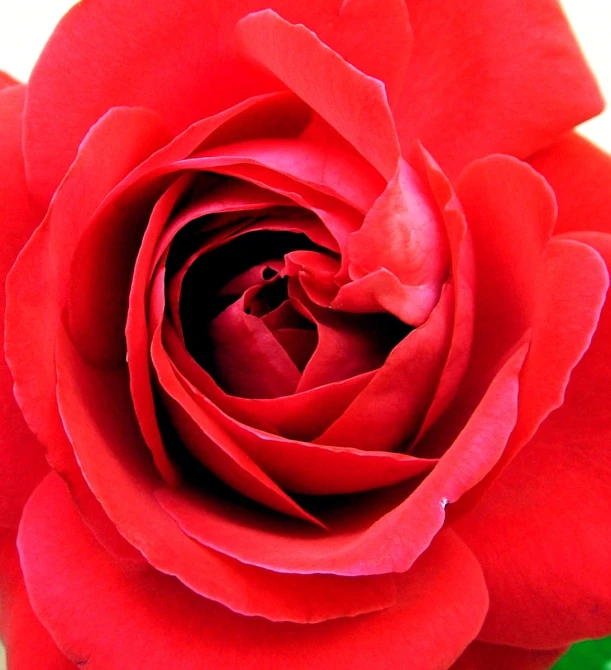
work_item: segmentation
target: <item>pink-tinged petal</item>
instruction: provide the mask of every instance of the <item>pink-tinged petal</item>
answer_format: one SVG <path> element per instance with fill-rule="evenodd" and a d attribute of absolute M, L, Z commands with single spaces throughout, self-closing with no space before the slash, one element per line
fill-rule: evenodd
<path fill-rule="evenodd" d="M 0 600 L 2 604 L 0 611 L 0 635 L 6 654 L 7 665 L 13 670 L 26 670 L 33 668 L 44 670 L 76 670 L 77 666 L 62 653 L 32 610 L 23 580 L 16 543 L 16 532 L 3 530 L 0 534 L 0 564 L 3 568 L 0 572 Z"/>
<path fill-rule="evenodd" d="M 368 373 L 339 382 L 281 398 L 271 399 L 247 399 L 230 396 L 222 391 L 207 372 L 200 367 L 189 354 L 174 329 L 164 323 L 162 336 L 165 348 L 174 365 L 186 381 L 229 415 L 246 424 L 296 439 L 307 441 L 314 439 L 339 415 L 366 385 L 374 373 Z M 310 421 L 304 422 L 302 416 L 308 416 Z"/>
<path fill-rule="evenodd" d="M 442 373 L 436 390 L 416 439 L 427 431 L 442 414 L 455 395 L 467 367 L 471 351 L 473 333 L 475 273 L 472 243 L 463 211 L 452 186 L 439 167 L 428 153 L 420 146 L 419 160 L 427 177 L 428 183 L 441 215 L 444 223 L 450 255 L 451 270 L 450 275 L 454 292 L 454 314 L 450 346 Z"/>
<path fill-rule="evenodd" d="M 549 325 L 541 336 L 538 356 L 529 363 L 529 394 L 525 399 L 525 406 L 539 395 L 557 397 L 558 393 L 550 383 L 553 369 L 566 366 L 559 359 L 581 345 L 587 349 L 570 376 L 562 406 L 548 417 L 475 508 L 456 524 L 457 529 L 479 556 L 490 588 L 491 608 L 481 636 L 487 642 L 547 649 L 563 646 L 580 639 L 602 637 L 611 633 L 611 584 L 609 578 L 609 557 L 611 550 L 611 528 L 608 520 L 611 497 L 611 464 L 608 440 L 611 429 L 611 417 L 609 413 L 611 306 L 608 297 L 591 342 L 579 331 L 593 319 L 585 310 L 598 314 L 589 303 L 601 295 L 596 280 L 598 270 L 584 254 L 564 257 L 565 283 L 554 287 L 556 296 L 567 295 L 575 302 L 572 312 L 551 298 Z M 611 237 L 606 233 L 573 233 L 580 242 L 558 241 L 556 246 L 574 245 L 599 252 L 611 268 Z M 554 334 L 554 328 L 561 328 L 568 329 L 566 340 Z"/>
<path fill-rule="evenodd" d="M 553 667 L 555 662 L 566 652 L 566 648 L 555 650 L 535 650 L 501 645 L 487 644 L 476 640 L 466 649 L 464 653 L 450 669 L 451 670 L 548 670 Z"/>
<path fill-rule="evenodd" d="M 22 85 L 10 85 L 0 91 L 0 202 L 0 224 L 2 232 L 2 244 L 0 248 L 0 323 L 4 323 L 5 305 L 4 281 L 18 254 L 42 218 L 30 200 L 25 182 L 21 145 L 22 111 L 27 89 Z M 48 470 L 44 457 L 44 450 L 27 426 L 13 395 L 13 380 L 3 354 L 4 329 L 0 328 L 0 470 L 2 474 L 2 492 L 0 496 L 0 528 L 14 526 L 18 523 L 23 506 L 32 490 Z M 22 329 L 19 336 L 26 341 L 29 333 Z"/>
<path fill-rule="evenodd" d="M 487 489 L 520 450 L 532 437 L 549 414 L 563 404 L 565 393 L 572 371 L 587 350 L 597 326 L 609 284 L 609 277 L 605 263 L 598 252 L 586 243 L 555 236 L 546 246 L 539 274 L 536 280 L 535 302 L 531 327 L 529 352 L 520 379 L 519 414 L 515 429 L 501 458 L 483 482 L 467 495 L 455 511 L 460 514 L 463 505 L 468 509 Z"/>
<path fill-rule="evenodd" d="M 118 667 L 134 658 L 150 667 L 171 667 L 181 670 L 202 666 L 253 669 L 272 667 L 302 670 L 313 667 L 330 670 L 347 661 L 356 670 L 378 667 L 384 670 L 400 667 L 409 656 L 414 670 L 449 667 L 477 634 L 487 607 L 487 593 L 478 564 L 466 547 L 451 531 L 444 531 L 408 573 L 397 577 L 398 603 L 379 613 L 310 625 L 270 622 L 258 617 L 242 617 L 190 591 L 176 580 L 152 570 L 136 572 L 125 571 L 102 552 L 80 521 L 63 485 L 52 476 L 39 488 L 26 509 L 19 540 L 26 580 L 35 610 L 67 653 L 96 669 Z M 63 593 L 61 598 L 55 597 L 58 589 Z M 307 597 L 306 586 L 300 597 Z"/>
<path fill-rule="evenodd" d="M 175 134 L 197 120 L 207 117 L 255 95 L 277 89 L 279 83 L 237 54 L 234 32 L 236 23 L 247 14 L 270 6 L 291 22 L 304 24 L 317 33 L 321 39 L 366 73 L 385 82 L 390 94 L 395 97 L 404 79 L 411 39 L 406 10 L 401 0 L 370 0 L 294 2 L 290 0 L 237 0 L 229 5 L 221 0 L 212 0 L 204 4 L 181 0 L 152 8 L 143 0 L 103 0 L 76 6 L 62 20 L 47 44 L 31 76 L 32 92 L 28 103 L 26 138 L 28 173 L 32 189 L 44 202 L 48 201 L 74 157 L 81 141 L 91 126 L 113 106 L 142 106 L 158 112 Z M 364 25 L 370 42 L 372 35 L 380 36 L 380 44 L 370 50 L 361 48 Z"/>
<path fill-rule="evenodd" d="M 346 312 L 361 313 L 388 312 L 407 324 L 414 325 L 421 325 L 424 319 L 428 318 L 430 307 L 434 306 L 435 297 L 433 292 L 421 291 L 418 287 L 406 286 L 391 272 L 385 268 L 379 268 L 349 283 L 342 285 L 331 305 L 335 309 Z"/>
<path fill-rule="evenodd" d="M 583 230 L 611 232 L 611 218 L 609 214 L 609 186 L 611 182 L 611 156 L 576 133 L 570 133 L 559 142 L 529 158 L 529 163 L 547 179 L 555 193 L 558 204 L 558 218 L 555 233 Z"/>
<path fill-rule="evenodd" d="M 439 302 L 426 322 L 412 332 L 394 348 L 381 368 L 366 387 L 355 399 L 347 409 L 316 441 L 320 443 L 347 446 L 362 449 L 391 450 L 399 448 L 404 445 L 417 429 L 430 402 L 447 355 L 451 334 L 454 298 L 451 286 L 447 284 Z"/>
<path fill-rule="evenodd" d="M 413 312 L 407 322 L 415 326 L 421 325 L 428 316 L 436 303 L 447 274 L 448 251 L 442 222 L 435 204 L 418 174 L 402 160 L 400 165 L 384 192 L 373 205 L 365 217 L 362 227 L 350 236 L 348 244 L 349 272 L 351 280 L 358 280 L 377 270 L 385 269 L 394 274 L 401 283 L 412 290 L 407 297 L 409 304 L 408 309 Z"/>
<path fill-rule="evenodd" d="M 544 250 L 555 224 L 556 205 L 553 193 L 543 178 L 526 164 L 507 156 L 491 156 L 473 163 L 465 170 L 457 187 L 457 192 L 465 213 L 474 251 L 475 279 L 474 283 L 475 313 L 473 347 L 466 376 L 449 409 L 438 424 L 423 441 L 431 446 L 435 444 L 437 430 L 446 433 L 460 428 L 485 390 L 506 352 L 517 343 L 532 324 L 534 305 Z"/>
<path fill-rule="evenodd" d="M 130 407 L 128 383 L 123 371 L 106 371 L 93 368 L 83 361 L 64 332 L 58 343 L 59 376 L 58 381 L 58 399 L 67 430 L 87 481 L 112 521 L 127 540 L 142 552 L 150 564 L 163 573 L 175 576 L 194 592 L 224 605 L 240 614 L 259 616 L 275 621 L 314 622 L 384 609 L 396 601 L 394 578 L 388 574 L 371 580 L 329 579 L 329 575 L 310 575 L 306 578 L 298 575 L 273 573 L 246 565 L 194 542 L 177 525 L 154 498 L 154 490 L 163 483 L 154 469 Z"/>
<path fill-rule="evenodd" d="M 179 499 L 180 510 L 171 509 L 179 524 L 195 538 L 243 561 L 282 572 L 357 575 L 407 571 L 443 526 L 446 504 L 454 502 L 484 476 L 500 456 L 515 422 L 517 410 L 517 378 L 525 353 L 523 346 L 508 360 L 462 433 L 421 483 L 412 483 L 384 492 L 375 492 L 345 508 L 321 510 L 318 515 L 331 531 L 324 535 L 314 529 L 292 529 L 281 523 L 269 523 L 255 512 L 247 513 L 228 506 L 209 506 L 200 514 L 198 506 L 186 505 Z M 360 467 L 383 473 L 382 466 L 396 462 L 387 471 L 387 476 L 405 469 L 408 476 L 426 472 L 432 463 L 425 460 L 405 460 L 405 455 L 371 453 L 362 453 Z M 341 466 L 343 457 L 347 477 L 359 472 L 359 464 L 349 465 L 359 456 L 356 450 L 339 450 L 336 458 L 323 459 L 322 446 L 312 445 L 313 450 L 321 450 L 317 460 Z M 171 492 L 163 493 L 163 505 L 169 509 L 175 502 Z M 230 515 L 237 523 L 227 523 L 226 515 Z M 249 435 L 244 429 L 242 439 L 245 443 Z M 291 445 L 286 444 L 287 453 L 291 455 Z M 274 437 L 266 438 L 274 447 Z"/>
<path fill-rule="evenodd" d="M 383 84 L 359 71 L 324 44 L 316 35 L 303 25 L 292 25 L 270 9 L 248 15 L 238 23 L 236 31 L 246 54 L 267 68 L 291 90 L 308 104 L 356 148 L 386 179 L 390 179 L 397 169 L 400 153 L 396 132 Z M 333 86 L 325 85 L 333 80 Z"/>
<path fill-rule="evenodd" d="M 453 179 L 470 161 L 499 151 L 523 158 L 553 142 L 563 133 L 603 110 L 603 101 L 557 0 L 518 0 L 514 2 L 483 0 L 476 4 L 459 2 L 406 0 L 414 35 L 414 46 L 401 99 L 392 107 L 404 152 L 408 152 L 414 139 L 422 141 Z"/>
<path fill-rule="evenodd" d="M 310 142 L 304 139 L 278 139 L 271 137 L 252 141 L 222 145 L 197 154 L 194 158 L 219 158 L 232 163 L 250 162 L 288 176 L 317 190 L 342 200 L 347 204 L 362 212 L 368 211 L 379 196 L 384 187 L 384 181 L 374 169 L 354 151 L 347 152 L 340 146 Z M 350 174 L 350 179 L 346 179 L 346 174 Z"/>

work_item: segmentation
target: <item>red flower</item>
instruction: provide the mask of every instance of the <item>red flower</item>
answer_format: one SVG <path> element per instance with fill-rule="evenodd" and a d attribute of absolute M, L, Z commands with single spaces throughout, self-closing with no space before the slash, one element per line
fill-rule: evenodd
<path fill-rule="evenodd" d="M 611 595 L 608 574 L 610 307 L 605 303 L 611 259 L 609 216 L 610 158 L 574 134 L 562 135 L 602 107 L 599 95 L 555 1 L 539 0 L 461 2 L 404 0 L 229 2 L 91 0 L 75 7 L 58 26 L 26 87 L 7 80 L 0 96 L 0 209 L 4 233 L 1 261 L 6 282 L 6 365 L 0 370 L 3 488 L 1 496 L 3 632 L 12 668 L 365 668 L 457 669 L 548 668 L 573 640 L 610 633 Z"/>

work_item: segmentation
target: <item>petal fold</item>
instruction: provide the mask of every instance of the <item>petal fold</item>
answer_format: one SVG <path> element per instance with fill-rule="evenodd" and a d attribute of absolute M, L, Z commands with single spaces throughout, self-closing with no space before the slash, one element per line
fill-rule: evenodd
<path fill-rule="evenodd" d="M 103 552 L 83 525 L 62 483 L 54 475 L 44 482 L 29 503 L 20 530 L 19 543 L 27 583 L 34 609 L 65 651 L 95 670 L 123 666 L 128 659 L 152 667 L 170 667 L 182 670 L 200 666 L 256 669 L 264 667 L 281 667 L 290 670 L 305 670 L 313 667 L 330 670 L 347 661 L 356 670 L 367 670 L 374 665 L 385 670 L 401 667 L 407 654 L 413 661 L 414 670 L 449 667 L 478 632 L 487 606 L 487 594 L 479 567 L 467 547 L 450 531 L 443 531 L 411 571 L 398 578 L 398 602 L 394 607 L 373 614 L 308 625 L 270 622 L 258 617 L 243 617 L 190 591 L 175 579 L 150 569 L 128 572 Z M 54 595 L 61 588 L 62 599 Z"/>

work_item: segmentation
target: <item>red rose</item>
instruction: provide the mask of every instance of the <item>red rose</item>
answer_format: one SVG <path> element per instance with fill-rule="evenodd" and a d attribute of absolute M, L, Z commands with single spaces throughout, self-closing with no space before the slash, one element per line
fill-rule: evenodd
<path fill-rule="evenodd" d="M 57 27 L 26 87 L 9 81 L 0 94 L 2 273 L 7 274 L 5 351 L 8 367 L 2 366 L 2 564 L 3 630 L 11 668 L 292 668 L 547 669 L 573 640 L 610 633 L 609 416 L 611 307 L 605 304 L 611 258 L 609 219 L 610 158 L 576 135 L 561 135 L 601 109 L 600 97 L 556 3 L 550 0 L 460 2 L 404 0 L 229 2 L 91 0 L 74 8 Z"/>

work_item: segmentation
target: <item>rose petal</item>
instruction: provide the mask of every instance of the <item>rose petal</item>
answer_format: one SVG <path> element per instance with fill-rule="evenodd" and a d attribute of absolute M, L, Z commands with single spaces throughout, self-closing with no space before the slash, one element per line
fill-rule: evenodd
<path fill-rule="evenodd" d="M 7 87 L 0 90 L 0 156 L 0 219 L 2 223 L 2 244 L 0 248 L 0 281 L 3 286 L 7 274 L 21 249 L 41 219 L 41 215 L 30 201 L 25 181 L 21 148 L 21 133 L 22 111 L 26 93 L 26 86 L 13 84 L 6 78 Z M 15 526 L 20 518 L 22 508 L 32 490 L 48 470 L 43 449 L 27 426 L 13 395 L 13 380 L 2 353 L 0 354 L 0 467 L 3 491 L 0 501 L 0 528 Z M 5 308 L 5 291 L 0 290 L 0 320 L 4 320 Z M 0 330 L 0 353 L 4 348 L 4 329 Z"/>
<path fill-rule="evenodd" d="M 499 361 L 532 324 L 535 296 L 545 248 L 555 224 L 556 206 L 554 195 L 543 178 L 526 164 L 507 156 L 491 156 L 473 163 L 464 171 L 456 190 L 464 210 L 473 246 L 475 271 L 475 314 L 473 347 L 468 369 L 460 390 L 455 395 L 452 405 L 443 416 L 443 421 L 424 438 L 424 443 L 432 445 L 437 441 L 436 430 L 446 433 L 459 429 L 471 412 L 498 368 Z"/>
<path fill-rule="evenodd" d="M 474 641 L 465 651 L 455 664 L 451 666 L 451 670 L 491 670 L 517 670 L 549 670 L 560 657 L 565 653 L 566 649 L 547 651 L 534 650 L 500 645 L 493 645 Z"/>
<path fill-rule="evenodd" d="M 15 79 L 9 74 L 1 70 L 0 71 L 0 90 L 6 87 L 13 86 L 20 83 L 19 81 Z"/>
<path fill-rule="evenodd" d="M 5 649 L 8 668 L 34 668 L 42 670 L 75 670 L 77 666 L 62 653 L 32 610 L 23 580 L 16 543 L 16 532 L 3 530 L 0 534 L 0 563 L 2 567 L 0 574 L 0 596 L 2 603 L 0 622 L 0 635 Z"/>
<path fill-rule="evenodd" d="M 208 398 L 222 410 L 243 423 L 292 438 L 307 441 L 316 438 L 346 407 L 371 378 L 373 373 L 369 373 L 331 384 L 281 398 L 270 399 L 253 399 L 237 398 L 224 393 L 205 370 L 200 367 L 188 353 L 173 328 L 165 322 L 162 335 L 165 349 L 178 371 L 188 383 Z M 311 417 L 307 423 L 303 421 L 302 416 Z"/>
<path fill-rule="evenodd" d="M 414 670 L 449 667 L 477 633 L 487 606 L 487 594 L 479 567 L 467 549 L 450 530 L 441 534 L 408 574 L 398 577 L 398 604 L 378 614 L 343 619 L 315 625 L 275 624 L 258 617 L 237 616 L 227 609 L 194 594 L 176 580 L 154 571 L 126 572 L 103 553 L 84 528 L 62 484 L 51 476 L 38 490 L 28 505 L 20 533 L 20 545 L 26 580 L 35 609 L 61 645 L 74 658 L 87 661 L 93 667 L 118 667 L 133 658 L 152 667 L 174 667 L 180 670 L 198 666 L 227 667 L 228 660 L 239 668 L 281 667 L 290 670 L 313 668 L 330 669 L 347 659 L 356 670 L 378 667 L 385 669 L 400 667 L 408 653 Z M 63 598 L 55 598 L 56 587 L 62 590 Z M 95 609 L 86 605 L 92 602 L 98 603 Z M 380 647 L 386 651 L 380 658 Z"/>
<path fill-rule="evenodd" d="M 457 524 L 457 528 L 480 557 L 491 592 L 491 609 L 482 633 L 484 641 L 547 649 L 570 644 L 579 639 L 601 637 L 611 633 L 611 589 L 608 577 L 611 540 L 608 512 L 611 491 L 608 474 L 611 465 L 608 444 L 611 421 L 608 409 L 610 384 L 609 339 L 611 331 L 611 305 L 607 299 L 596 332 L 583 357 L 572 372 L 562 406 L 548 417 L 474 510 Z M 574 315 L 556 304 L 550 306 L 549 331 L 542 333 L 538 358 L 534 358 L 529 367 L 530 395 L 525 397 L 527 409 L 538 395 L 549 395 L 551 372 L 559 366 L 559 353 L 583 343 L 580 331 L 591 320 L 584 312 L 597 297 L 598 267 L 587 262 L 584 253 L 579 256 L 565 256 L 566 284 L 554 288 L 552 295 L 573 300 L 578 313 Z M 580 242 L 556 242 L 558 249 L 588 249 L 586 242 L 604 256 L 607 268 L 611 267 L 611 236 L 603 233 L 575 233 Z M 555 323 L 550 317 L 557 314 L 568 331 L 565 344 L 560 338 L 553 339 Z M 566 295 L 570 287 L 579 287 L 579 296 Z"/>
<path fill-rule="evenodd" d="M 473 332 L 474 292 L 475 281 L 472 243 L 462 208 L 449 181 L 429 154 L 420 146 L 419 159 L 444 222 L 450 254 L 451 274 L 455 302 L 452 335 L 446 361 L 434 395 L 416 438 L 416 442 L 442 414 L 455 395 L 467 367 L 471 351 Z"/>
<path fill-rule="evenodd" d="M 397 168 L 399 157 L 398 141 L 383 84 L 357 70 L 319 40 L 315 34 L 302 25 L 292 25 L 270 9 L 248 15 L 238 23 L 236 31 L 246 53 L 267 68 L 345 137 L 386 179 L 390 179 Z M 333 79 L 334 87 L 324 87 L 319 84 Z M 361 100 L 359 105 L 352 104 L 355 99 Z"/>
<path fill-rule="evenodd" d="M 396 600 L 393 577 L 385 574 L 378 579 L 361 581 L 317 575 L 302 577 L 298 575 L 273 573 L 246 565 L 192 541 L 160 506 L 154 497 L 154 491 L 162 482 L 155 471 L 129 405 L 128 383 L 123 373 L 92 368 L 82 359 L 65 334 L 59 339 L 58 356 L 59 370 L 58 395 L 62 416 L 80 464 L 89 484 L 110 518 L 126 539 L 143 553 L 151 565 L 165 574 L 174 575 L 194 592 L 224 605 L 239 614 L 257 616 L 276 621 L 314 622 L 386 608 Z"/>
<path fill-rule="evenodd" d="M 511 3 L 500 3 L 496 0 L 483 0 L 474 5 L 459 2 L 406 0 L 414 35 L 414 47 L 401 98 L 393 108 L 404 152 L 409 152 L 414 139 L 421 140 L 452 179 L 472 160 L 497 152 L 506 153 L 522 158 L 549 144 L 566 131 L 602 110 L 603 100 L 557 0 L 517 0 Z"/>
<path fill-rule="evenodd" d="M 156 118 L 149 112 L 137 109 L 114 109 L 95 126 L 81 146 L 79 154 L 56 196 L 43 222 L 21 253 L 7 280 L 7 329 L 6 356 L 16 381 L 16 392 L 29 424 L 49 450 L 53 449 L 55 438 L 63 433 L 55 399 L 54 335 L 58 328 L 70 278 L 69 261 L 79 238 L 79 226 L 85 227 L 90 217 L 110 190 L 136 165 L 167 139 Z M 100 163 L 100 153 L 113 157 Z M 29 334 L 27 340 L 22 336 L 25 331 Z M 91 174 L 97 175 L 92 183 Z"/>
<path fill-rule="evenodd" d="M 520 450 L 533 436 L 544 419 L 554 410 L 561 406 L 572 371 L 589 347 L 592 336 L 596 329 L 609 283 L 608 273 L 601 256 L 591 247 L 578 241 L 556 237 L 547 244 L 537 283 L 537 287 L 529 352 L 520 379 L 519 414 L 515 429 L 502 457 L 483 482 L 466 497 L 456 509 L 457 514 L 463 506 L 467 509 L 481 496 Z"/>
<path fill-rule="evenodd" d="M 271 137 L 262 139 L 224 145 L 196 154 L 194 158 L 217 158 L 230 163 L 253 163 L 288 176 L 317 190 L 342 200 L 359 211 L 368 211 L 384 187 L 384 183 L 379 174 L 355 152 L 348 153 L 339 146 L 328 144 L 312 143 L 302 138 L 296 139 L 276 139 Z M 346 179 L 346 174 L 350 174 L 350 179 Z"/>
<path fill-rule="evenodd" d="M 135 552 L 120 537 L 87 487 L 65 434 L 57 408 L 54 333 L 60 321 L 62 303 L 66 298 L 69 269 L 60 263 L 69 259 L 77 224 L 84 225 L 105 194 L 136 164 L 151 153 L 166 136 L 151 112 L 120 109 L 112 112 L 92 129 L 43 222 L 22 251 L 7 280 L 6 333 L 6 356 L 15 380 L 15 392 L 28 423 L 46 447 L 47 457 L 53 468 L 67 478 L 83 513 L 101 541 L 116 554 L 133 560 Z M 112 153 L 112 160 L 99 163 L 100 151 L 116 144 L 117 150 Z M 96 174 L 95 184 L 88 178 L 92 172 Z"/>
<path fill-rule="evenodd" d="M 360 502 L 356 500 L 346 508 L 321 510 L 318 515 L 330 529 L 329 534 L 313 536 L 313 531 L 296 532 L 279 523 L 257 522 L 257 516 L 216 506 L 216 520 L 210 507 L 200 514 L 199 507 L 187 506 L 182 498 L 177 502 L 171 493 L 163 494 L 162 505 L 172 512 L 179 524 L 195 539 L 218 548 L 242 561 L 283 572 L 355 575 L 405 572 L 426 548 L 443 525 L 446 504 L 457 500 L 487 473 L 500 456 L 515 422 L 517 410 L 517 379 L 525 354 L 523 346 L 509 359 L 464 430 L 430 474 L 419 484 L 401 487 L 379 495 L 372 494 Z M 362 453 L 362 465 L 360 471 L 384 465 L 384 457 Z M 386 454 L 387 465 L 394 456 L 396 471 L 405 456 Z M 427 461 L 411 461 L 416 474 Z M 224 516 L 230 514 L 234 522 L 228 524 Z M 352 469 L 345 467 L 347 477 Z M 353 461 L 358 452 L 350 455 Z M 241 518 L 249 521 L 236 523 Z M 402 465 L 410 466 L 409 460 Z M 341 465 L 339 456 L 335 461 Z"/>
<path fill-rule="evenodd" d="M 175 134 L 195 121 L 230 107 L 254 94 L 265 93 L 278 87 L 278 83 L 237 55 L 235 48 L 234 28 L 239 19 L 249 12 L 271 7 L 294 23 L 303 23 L 319 34 L 322 40 L 368 74 L 386 81 L 392 96 L 403 82 L 410 44 L 409 24 L 402 0 L 353 0 L 346 2 L 319 0 L 305 3 L 283 0 L 268 2 L 237 0 L 228 5 L 221 0 L 193 4 L 187 0 L 152 6 L 143 0 L 102 0 L 96 3 L 75 6 L 61 21 L 45 48 L 31 76 L 31 88 L 26 115 L 26 148 L 29 182 L 34 191 L 46 204 L 74 157 L 81 141 L 92 125 L 114 105 L 141 106 L 157 111 Z M 366 19 L 369 35 L 384 35 L 376 49 L 362 49 L 361 35 L 354 30 Z"/>
<path fill-rule="evenodd" d="M 442 294 L 438 304 L 424 324 L 410 333 L 394 348 L 381 368 L 345 411 L 315 442 L 353 447 L 361 449 L 391 450 L 402 447 L 417 429 L 430 402 L 446 358 L 450 341 L 454 297 L 452 288 L 448 285 Z"/>
<path fill-rule="evenodd" d="M 434 465 L 435 461 L 379 451 L 368 451 L 303 442 L 272 434 L 239 422 L 223 413 L 186 381 L 182 381 L 190 403 L 194 401 L 203 410 L 268 474 L 285 489 L 311 495 L 326 495 L 351 493 L 389 486 L 426 472 Z M 153 351 L 153 363 L 159 368 L 168 364 L 163 362 L 164 352 L 156 345 Z M 307 415 L 301 415 L 302 419 L 307 421 Z M 180 379 L 179 372 L 175 370 L 176 376 Z"/>
<path fill-rule="evenodd" d="M 244 311 L 244 297 L 236 301 L 211 322 L 209 330 L 215 365 L 217 379 L 222 380 L 222 386 L 228 392 L 234 395 L 252 398 L 272 398 L 294 393 L 300 377 L 299 371 L 283 347 L 260 319 Z"/>
<path fill-rule="evenodd" d="M 421 325 L 437 302 L 441 286 L 446 279 L 447 263 L 447 244 L 442 222 L 430 195 L 416 172 L 402 160 L 400 166 L 385 190 L 368 212 L 361 228 L 350 236 L 348 246 L 349 268 L 350 277 L 354 281 L 382 268 L 394 274 L 401 283 L 412 290 L 409 295 L 409 308 L 414 314 L 406 321 L 415 326 Z"/>
<path fill-rule="evenodd" d="M 608 188 L 611 181 L 611 156 L 576 133 L 570 133 L 552 146 L 528 158 L 531 165 L 547 179 L 554 191 L 558 202 L 559 215 L 554 233 L 560 233 L 579 230 L 611 231 L 609 212 Z"/>

